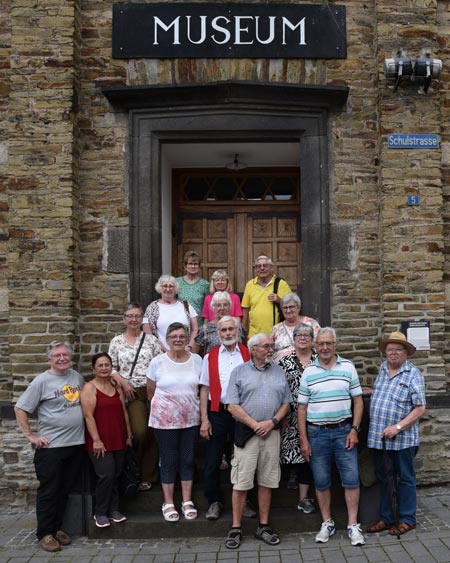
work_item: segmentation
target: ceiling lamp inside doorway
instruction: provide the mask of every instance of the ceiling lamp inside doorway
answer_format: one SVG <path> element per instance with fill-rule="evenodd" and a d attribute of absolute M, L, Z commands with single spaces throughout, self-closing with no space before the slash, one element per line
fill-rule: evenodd
<path fill-rule="evenodd" d="M 233 171 L 238 171 L 247 168 L 248 164 L 238 160 L 238 154 L 236 153 L 233 161 L 226 164 L 225 167 L 226 168 Z"/>

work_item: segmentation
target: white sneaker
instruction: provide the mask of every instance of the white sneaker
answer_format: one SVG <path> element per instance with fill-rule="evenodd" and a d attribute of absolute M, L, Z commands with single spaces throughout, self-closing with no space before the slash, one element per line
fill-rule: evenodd
<path fill-rule="evenodd" d="M 353 546 L 361 545 L 365 545 L 365 540 L 363 535 L 362 532 L 360 524 L 356 523 L 347 528 L 348 533 L 348 537 L 349 537 Z"/>
<path fill-rule="evenodd" d="M 324 543 L 328 542 L 329 538 L 335 533 L 335 524 L 333 520 L 329 520 L 327 521 L 322 523 L 320 531 L 318 533 L 315 538 L 315 541 L 319 543 Z"/>

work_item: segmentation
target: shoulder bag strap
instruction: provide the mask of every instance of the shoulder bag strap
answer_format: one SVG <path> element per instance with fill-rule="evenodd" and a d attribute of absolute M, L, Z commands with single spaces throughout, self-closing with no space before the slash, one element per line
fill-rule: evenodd
<path fill-rule="evenodd" d="M 277 294 L 280 280 L 282 278 L 276 277 L 274 281 L 273 293 Z M 276 323 L 276 315 L 278 304 L 275 302 L 273 302 L 273 325 L 277 324 Z"/>
<path fill-rule="evenodd" d="M 142 347 L 145 338 L 145 334 L 143 331 L 142 334 L 140 341 L 134 360 L 129 374 L 129 378 L 131 378 L 132 375 L 138 359 L 140 351 Z"/>

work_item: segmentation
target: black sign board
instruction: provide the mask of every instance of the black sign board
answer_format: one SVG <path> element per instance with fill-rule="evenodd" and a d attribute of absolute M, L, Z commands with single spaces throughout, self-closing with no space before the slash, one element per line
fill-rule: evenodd
<path fill-rule="evenodd" d="M 345 7 L 327 3 L 318 5 L 302 4 L 183 3 L 179 2 L 142 4 L 113 4 L 113 58 L 318 58 L 329 59 L 346 57 L 346 16 Z"/>

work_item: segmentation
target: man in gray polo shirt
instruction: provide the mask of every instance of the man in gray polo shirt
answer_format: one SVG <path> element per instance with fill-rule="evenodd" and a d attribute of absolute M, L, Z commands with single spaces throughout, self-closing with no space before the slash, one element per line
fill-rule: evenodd
<path fill-rule="evenodd" d="M 60 551 L 61 547 L 71 543 L 71 539 L 61 528 L 68 495 L 80 470 L 82 460 L 85 437 L 84 421 L 80 403 L 80 392 L 84 384 L 82 376 L 70 367 L 72 352 L 69 344 L 62 341 L 53 341 L 48 348 L 48 357 L 50 368 L 35 378 L 18 401 L 15 408 L 16 419 L 23 433 L 35 450 L 34 463 L 39 484 L 36 502 L 37 530 L 36 535 L 43 549 L 50 552 Z M 38 432 L 33 434 L 29 422 L 29 415 L 36 411 L 38 415 Z"/>
<path fill-rule="evenodd" d="M 277 545 L 281 541 L 269 524 L 269 517 L 272 489 L 279 487 L 280 473 L 279 455 L 280 451 L 280 433 L 278 429 L 279 422 L 287 414 L 292 398 L 284 372 L 279 366 L 271 363 L 274 350 L 271 337 L 266 334 L 257 334 L 247 341 L 251 356 L 251 360 L 235 368 L 231 373 L 225 401 L 232 416 L 236 419 L 234 457 L 232 461 L 231 480 L 233 487 L 232 501 L 233 509 L 233 525 L 224 543 L 229 550 L 238 548 L 242 539 L 241 521 L 248 491 L 253 487 L 255 474 L 258 482 L 259 523 L 255 536 L 270 545 Z"/>

